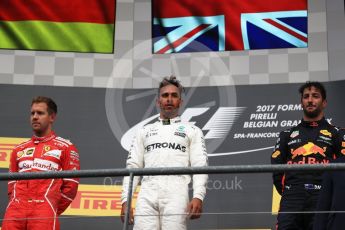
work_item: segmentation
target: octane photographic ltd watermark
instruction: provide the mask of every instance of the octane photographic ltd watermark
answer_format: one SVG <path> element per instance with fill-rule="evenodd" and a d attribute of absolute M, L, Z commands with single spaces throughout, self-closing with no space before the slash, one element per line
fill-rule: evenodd
<path fill-rule="evenodd" d="M 225 180 L 208 180 L 207 184 L 206 185 L 207 190 L 232 190 L 234 191 L 243 190 L 243 183 L 242 179 L 241 179 L 236 176 L 235 176 Z"/>
<path fill-rule="evenodd" d="M 238 176 L 234 176 L 227 179 L 215 179 L 217 180 L 210 179 L 207 181 L 206 188 L 208 190 L 224 190 L 235 191 L 239 191 L 243 190 L 243 180 L 238 177 Z M 123 180 L 117 178 L 105 177 L 103 180 L 103 185 L 106 186 L 122 186 L 122 184 Z M 192 189 L 191 185 L 188 189 Z"/>

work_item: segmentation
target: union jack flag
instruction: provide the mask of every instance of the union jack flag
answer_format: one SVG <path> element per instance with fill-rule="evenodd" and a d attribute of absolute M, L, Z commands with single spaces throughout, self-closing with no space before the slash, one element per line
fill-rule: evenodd
<path fill-rule="evenodd" d="M 153 52 L 158 54 L 182 52 L 219 51 L 261 49 L 308 47 L 307 18 L 307 0 L 204 0 L 200 1 L 190 0 L 153 0 L 153 18 L 152 22 Z"/>

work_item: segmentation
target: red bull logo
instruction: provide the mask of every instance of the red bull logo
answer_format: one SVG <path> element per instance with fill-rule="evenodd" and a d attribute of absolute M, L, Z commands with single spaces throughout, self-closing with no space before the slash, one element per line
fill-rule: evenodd
<path fill-rule="evenodd" d="M 292 158 L 293 159 L 297 157 L 298 156 L 307 156 L 317 154 L 323 155 L 321 156 L 326 157 L 325 153 L 326 149 L 326 147 L 322 148 L 318 146 L 311 142 L 308 142 L 308 143 L 294 150 L 293 149 L 291 150 Z"/>

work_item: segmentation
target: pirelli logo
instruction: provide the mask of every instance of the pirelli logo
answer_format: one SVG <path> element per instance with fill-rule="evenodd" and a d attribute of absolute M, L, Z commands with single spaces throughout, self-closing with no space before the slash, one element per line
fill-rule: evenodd
<path fill-rule="evenodd" d="M 4 137 L 0 137 L 0 168 L 9 168 L 9 164 L 10 158 L 11 153 L 14 147 L 22 143 L 23 142 L 28 140 L 28 138 L 22 138 Z"/>
<path fill-rule="evenodd" d="M 121 196 L 122 186 L 118 185 L 109 186 L 101 185 L 88 185 L 80 184 L 78 190 L 76 197 L 67 210 L 62 215 L 72 215 L 95 216 L 120 216 L 121 208 Z M 133 205 L 135 205 L 137 197 L 138 189 L 134 194 L 133 201 Z"/>

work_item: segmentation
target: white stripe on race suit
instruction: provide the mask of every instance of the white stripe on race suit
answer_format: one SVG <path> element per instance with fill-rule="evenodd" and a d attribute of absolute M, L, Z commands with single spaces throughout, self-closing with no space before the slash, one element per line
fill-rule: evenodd
<path fill-rule="evenodd" d="M 50 189 L 53 184 L 55 180 L 56 179 L 52 179 L 52 180 L 49 186 L 46 191 L 45 196 L 45 198 L 49 204 L 54 214 L 54 219 L 53 230 L 55 230 L 56 226 L 56 211 L 50 201 L 47 196 L 49 191 L 50 191 Z"/>
<path fill-rule="evenodd" d="M 22 169 L 18 171 L 20 172 L 24 172 L 32 170 L 30 169 L 32 168 L 28 169 Z"/>
<path fill-rule="evenodd" d="M 70 146 L 66 143 L 62 141 L 55 139 L 55 141 L 66 147 Z"/>
<path fill-rule="evenodd" d="M 71 201 L 73 201 L 73 199 L 69 197 L 64 194 L 61 193 L 61 196 Z"/>
<path fill-rule="evenodd" d="M 11 204 L 12 202 L 16 201 L 16 184 L 15 182 L 13 189 L 13 197 L 9 203 L 8 204 L 6 208 L 7 210 L 8 208 Z"/>
<path fill-rule="evenodd" d="M 79 184 L 79 181 L 68 178 L 63 178 L 63 180 L 75 182 L 75 183 Z"/>
<path fill-rule="evenodd" d="M 55 140 L 59 140 L 59 141 L 63 142 L 68 145 L 72 145 L 71 141 L 69 140 L 58 136 L 58 137 L 55 138 Z"/>
<path fill-rule="evenodd" d="M 28 140 L 16 146 L 16 148 L 17 148 L 21 147 L 25 145 L 31 141 L 31 139 Z"/>

